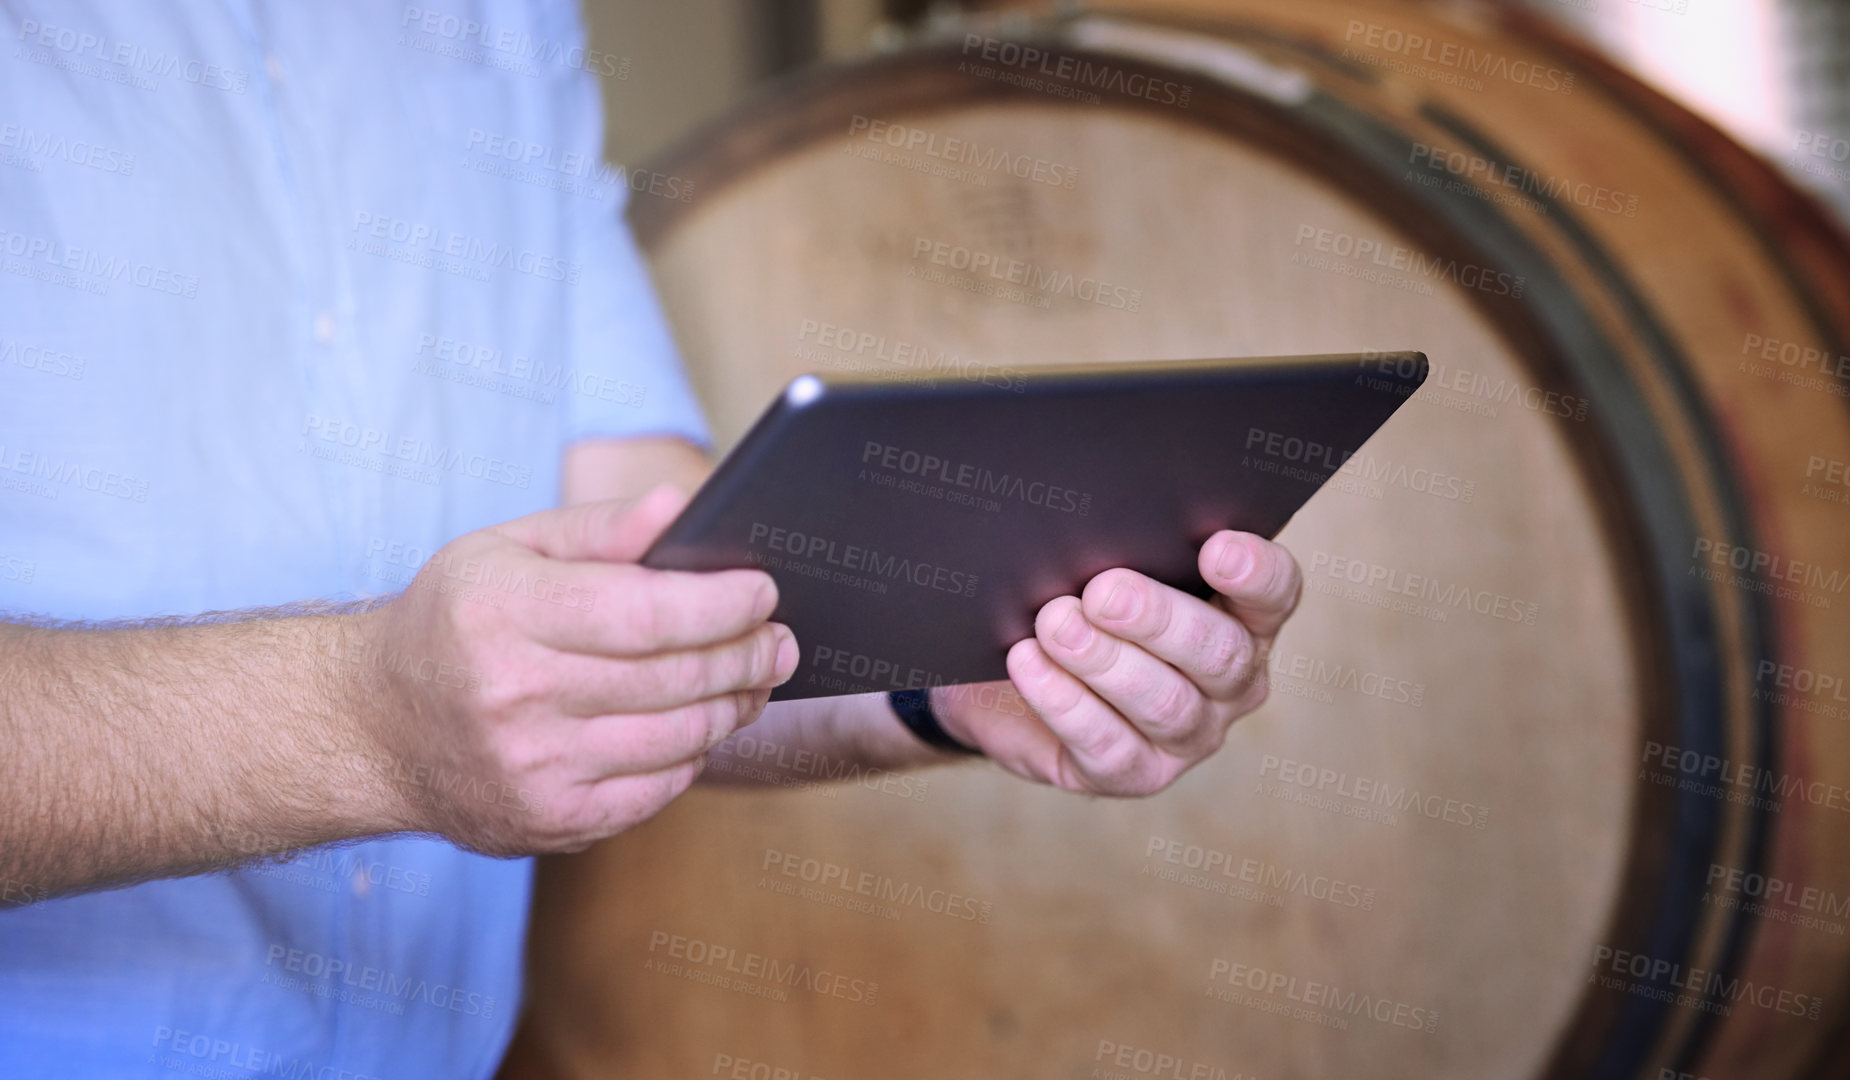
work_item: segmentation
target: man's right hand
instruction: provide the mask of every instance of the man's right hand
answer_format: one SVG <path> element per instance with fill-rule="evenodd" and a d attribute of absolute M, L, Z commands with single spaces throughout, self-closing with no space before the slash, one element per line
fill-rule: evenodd
<path fill-rule="evenodd" d="M 643 569 L 636 561 L 686 503 L 686 496 L 666 485 L 634 503 L 600 502 L 547 511 L 458 538 L 434 556 L 403 595 L 358 618 L 365 647 L 385 659 L 386 691 L 362 696 L 359 712 L 380 752 L 379 764 L 390 793 L 387 813 L 406 830 L 435 832 L 478 851 L 505 854 L 576 850 L 644 821 L 686 790 L 704 765 L 706 752 L 761 713 L 773 687 L 789 678 L 799 662 L 796 641 L 787 627 L 767 621 L 778 599 L 771 577 L 759 570 L 689 573 Z"/>

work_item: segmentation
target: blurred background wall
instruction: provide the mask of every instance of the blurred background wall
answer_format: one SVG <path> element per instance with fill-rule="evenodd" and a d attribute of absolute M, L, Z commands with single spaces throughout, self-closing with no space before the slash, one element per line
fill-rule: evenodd
<path fill-rule="evenodd" d="M 1850 219 L 1850 14 L 1850 2 L 1829 0 L 1525 0 L 1534 12 L 1572 28 L 1614 58 L 1721 125 L 1831 203 L 1841 218 Z M 760 84 L 799 68 L 876 49 L 922 19 L 958 9 L 958 4 L 917 0 L 683 0 L 654 4 L 638 0 L 583 0 L 595 46 L 633 59 L 629 80 L 606 80 L 608 155 L 614 163 L 637 164 L 741 100 Z M 1049 7 L 1077 11 L 1083 3 L 1055 3 Z"/>
<path fill-rule="evenodd" d="M 818 765 L 756 741 L 722 768 L 756 768 L 780 791 L 695 791 L 640 829 L 540 868 L 527 1013 L 506 1078 L 1055 1076 L 1071 1078 L 1420 1076 L 1423 1080 L 1838 1080 L 1850 1070 L 1850 815 L 1850 696 L 1850 600 L 1850 244 L 1774 169 L 1845 207 L 1841 6 L 1795 0 L 1535 0 L 1522 12 L 1471 0 L 1125 0 L 1114 18 L 1072 18 L 1070 5 L 997 0 L 979 15 L 903 0 L 586 0 L 596 48 L 629 59 L 627 78 L 607 80 L 610 156 L 694 184 L 694 196 L 633 199 L 631 216 L 722 450 L 800 370 L 974 373 L 996 365 L 1422 349 L 1436 373 L 1345 482 L 1319 494 L 1280 536 L 1308 570 L 1306 595 L 1272 662 L 1273 700 L 1230 732 L 1227 749 L 1158 798 L 1131 802 L 1066 798 L 982 766 L 818 784 Z M 1118 311 L 1058 290 L 992 292 L 920 258 L 937 250 L 990 252 L 1065 278 L 1134 285 L 1140 306 Z M 1086 95 L 969 58 L 1021 41 L 1190 96 Z M 1455 595 L 1518 597 L 1525 623 L 1399 603 L 1413 577 Z M 830 976 L 818 984 L 730 982 L 735 954 Z M 971 908 L 870 904 L 832 879 L 976 902 Z M 1316 1012 L 1332 985 L 1386 1010 Z M 1004 161 L 1057 165 L 1072 183 L 1046 183 Z M 1385 791 L 1422 796 L 1385 816 L 1368 800 Z"/>

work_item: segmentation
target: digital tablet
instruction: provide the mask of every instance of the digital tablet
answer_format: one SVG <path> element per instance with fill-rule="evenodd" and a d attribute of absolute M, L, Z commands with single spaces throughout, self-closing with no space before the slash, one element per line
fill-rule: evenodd
<path fill-rule="evenodd" d="M 643 566 L 683 571 L 759 567 L 775 578 L 781 596 L 773 618 L 793 629 L 802 655 L 796 674 L 772 694 L 773 701 L 1006 679 L 1005 653 L 1030 635 L 1038 608 L 1112 567 L 1127 567 L 1201 597 L 1211 591 L 1196 569 L 1199 546 L 1221 528 L 1272 536 L 1422 383 L 1428 368 L 1423 353 L 1402 352 L 1034 368 L 998 386 L 952 379 L 936 384 L 804 375 L 789 383 L 643 558 Z"/>

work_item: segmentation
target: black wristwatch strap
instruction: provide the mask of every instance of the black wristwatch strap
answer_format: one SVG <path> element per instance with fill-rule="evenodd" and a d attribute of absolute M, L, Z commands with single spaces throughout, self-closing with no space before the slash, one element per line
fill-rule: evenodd
<path fill-rule="evenodd" d="M 958 741 L 947 733 L 936 716 L 930 704 L 928 691 L 924 688 L 888 692 L 888 700 L 895 714 L 915 736 L 928 745 L 949 752 L 981 756 L 982 751 Z"/>

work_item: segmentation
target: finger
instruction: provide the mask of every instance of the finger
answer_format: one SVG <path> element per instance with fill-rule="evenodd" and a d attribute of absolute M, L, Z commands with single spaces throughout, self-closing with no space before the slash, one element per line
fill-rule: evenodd
<path fill-rule="evenodd" d="M 1079 680 L 1050 659 L 1036 639 L 1024 639 L 1009 650 L 1007 668 L 1018 690 L 1062 744 L 1052 771 L 1052 782 L 1066 789 L 1110 794 L 1143 793 L 1159 789 L 1163 784 L 1162 764 L 1153 745 Z"/>
<path fill-rule="evenodd" d="M 585 717 L 664 710 L 743 690 L 770 690 L 788 679 L 798 664 L 798 648 L 793 633 L 782 624 L 766 623 L 735 639 L 716 645 L 619 660 L 570 656 L 554 659 L 559 664 L 551 684 L 558 707 L 570 716 Z"/>
<path fill-rule="evenodd" d="M 695 759 L 760 715 L 769 697 L 770 690 L 745 690 L 717 696 L 660 713 L 605 716 L 591 719 L 570 719 L 559 721 L 575 727 L 567 743 L 575 766 L 598 778 L 654 772 Z"/>
<path fill-rule="evenodd" d="M 1231 700 L 1250 683 L 1255 647 L 1252 635 L 1230 612 L 1129 569 L 1113 569 L 1095 576 L 1086 586 L 1080 600 L 1085 619 L 1108 634 L 1138 646 L 1180 671 L 1210 699 Z"/>
<path fill-rule="evenodd" d="M 1198 569 L 1210 586 L 1228 602 L 1231 611 L 1257 639 L 1274 636 L 1298 604 L 1302 585 L 1300 567 L 1285 548 L 1253 534 L 1221 531 L 1205 542 L 1198 558 Z"/>
<path fill-rule="evenodd" d="M 1089 622 L 1080 602 L 1071 597 L 1059 597 L 1043 606 L 1036 619 L 1036 640 L 1051 660 L 1080 680 L 1155 745 L 1178 752 L 1192 751 L 1207 742 L 1212 719 L 1206 697 L 1184 674 L 1137 645 L 1100 630 Z"/>
<path fill-rule="evenodd" d="M 537 641 L 559 650 L 599 656 L 632 657 L 727 642 L 764 623 L 779 601 L 775 583 L 767 573 L 755 569 L 697 572 L 653 570 L 630 564 L 555 561 L 528 554 L 515 554 L 495 570 L 508 576 L 498 587 L 518 598 L 519 626 Z"/>
<path fill-rule="evenodd" d="M 498 526 L 493 530 L 548 558 L 575 561 L 635 562 L 689 503 L 690 496 L 673 485 L 662 483 L 638 500 L 605 500 L 538 512 Z"/>
<path fill-rule="evenodd" d="M 1033 710 L 1012 683 L 1004 681 L 991 684 L 971 684 L 942 687 L 933 692 L 934 706 L 942 718 L 948 710 L 957 710 L 964 718 L 963 737 L 983 751 L 986 757 L 1018 776 L 1043 783 L 1056 784 L 1062 746 L 1059 740 Z M 977 703 L 978 696 L 994 688 L 989 701 Z"/>
<path fill-rule="evenodd" d="M 702 756 L 654 773 L 616 776 L 601 780 L 592 785 L 584 814 L 586 830 L 596 838 L 606 837 L 629 829 L 651 818 L 689 789 L 704 767 L 706 758 Z"/>

